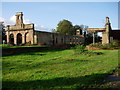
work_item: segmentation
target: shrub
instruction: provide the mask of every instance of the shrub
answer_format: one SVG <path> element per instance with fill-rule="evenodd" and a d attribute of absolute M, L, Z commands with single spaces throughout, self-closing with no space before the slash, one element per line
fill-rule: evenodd
<path fill-rule="evenodd" d="M 112 46 L 116 47 L 120 45 L 119 41 L 117 40 L 113 40 L 112 45 Z"/>
<path fill-rule="evenodd" d="M 83 53 L 85 51 L 85 47 L 87 46 L 84 45 L 77 45 L 74 47 L 71 48 L 75 50 L 73 51 L 76 53 Z"/>
<path fill-rule="evenodd" d="M 13 46 L 13 44 L 8 44 L 10 45 L 6 44 L 2 44 L 2 48 L 9 48 Z"/>
<path fill-rule="evenodd" d="M 104 44 L 104 45 L 100 42 L 93 44 L 89 44 L 90 47 L 94 47 L 99 48 L 107 49 L 115 47 L 118 47 L 119 45 L 119 41 L 115 40 L 112 40 L 114 41 L 108 44 Z"/>
<path fill-rule="evenodd" d="M 90 56 L 95 55 L 101 55 L 103 53 L 99 52 L 93 52 L 93 50 L 85 50 L 86 46 L 84 45 L 77 45 L 74 47 L 71 48 L 73 49 L 75 54 L 81 54 Z"/>
<path fill-rule="evenodd" d="M 106 49 L 117 47 L 119 46 L 119 42 L 115 40 L 114 41 L 108 44 L 105 44 L 100 47 L 101 48 L 108 48 Z"/>
<path fill-rule="evenodd" d="M 89 46 L 94 47 L 98 47 L 98 48 L 102 46 L 102 44 L 103 43 L 99 42 L 94 44 L 92 43 L 93 44 L 89 44 Z"/>

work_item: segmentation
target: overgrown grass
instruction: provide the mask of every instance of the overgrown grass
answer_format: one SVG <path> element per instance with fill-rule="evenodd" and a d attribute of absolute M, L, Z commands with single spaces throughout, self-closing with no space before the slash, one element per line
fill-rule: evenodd
<path fill-rule="evenodd" d="M 118 50 L 98 50 L 94 52 L 101 52 L 104 54 L 98 55 L 93 55 L 89 56 L 89 55 L 78 54 L 74 54 L 74 50 L 70 49 L 66 50 L 55 50 L 39 52 L 23 53 L 25 54 L 8 56 L 3 57 L 2 63 L 3 67 L 3 88 L 27 88 L 32 89 L 32 88 L 36 89 L 41 88 L 50 88 L 48 89 L 55 88 L 85 88 L 98 87 L 99 85 L 107 75 L 109 73 L 117 67 L 118 63 Z"/>

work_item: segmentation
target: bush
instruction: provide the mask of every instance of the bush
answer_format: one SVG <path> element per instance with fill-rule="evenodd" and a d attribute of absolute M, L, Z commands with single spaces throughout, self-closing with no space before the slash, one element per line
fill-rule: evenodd
<path fill-rule="evenodd" d="M 71 48 L 73 49 L 75 54 L 81 54 L 90 56 L 95 55 L 101 55 L 103 53 L 99 52 L 93 52 L 93 50 L 85 50 L 86 46 L 84 45 L 77 45 L 74 47 Z"/>
<path fill-rule="evenodd" d="M 2 48 L 9 48 L 14 45 L 11 44 L 7 45 L 9 44 L 2 44 Z"/>
<path fill-rule="evenodd" d="M 92 43 L 93 44 L 89 44 L 89 46 L 94 47 L 98 47 L 98 48 L 102 46 L 102 44 L 103 43 L 99 42 L 94 44 Z"/>
<path fill-rule="evenodd" d="M 114 41 L 108 44 L 104 44 L 104 45 L 100 42 L 93 44 L 88 45 L 91 47 L 101 48 L 106 49 L 107 49 L 115 47 L 118 47 L 119 46 L 119 42 L 116 40 L 112 40 Z"/>
<path fill-rule="evenodd" d="M 113 40 L 112 45 L 113 46 L 115 47 L 120 46 L 120 42 L 117 40 Z"/>
<path fill-rule="evenodd" d="M 71 48 L 75 50 L 73 51 L 76 53 L 83 53 L 85 51 L 85 47 L 87 46 L 84 45 L 77 45 L 74 47 Z"/>

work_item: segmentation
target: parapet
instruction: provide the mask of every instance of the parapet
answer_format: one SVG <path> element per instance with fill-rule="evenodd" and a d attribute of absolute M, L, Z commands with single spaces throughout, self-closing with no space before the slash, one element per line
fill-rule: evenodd
<path fill-rule="evenodd" d="M 6 28 L 6 30 L 23 30 L 34 29 L 34 24 L 22 24 L 20 25 L 15 25 L 11 26 L 7 25 Z"/>

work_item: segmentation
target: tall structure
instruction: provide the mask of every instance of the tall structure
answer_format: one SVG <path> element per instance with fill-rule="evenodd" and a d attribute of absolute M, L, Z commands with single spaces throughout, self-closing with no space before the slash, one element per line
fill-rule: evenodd
<path fill-rule="evenodd" d="M 23 21 L 23 16 L 22 12 L 17 12 L 16 15 L 16 24 L 12 26 L 7 25 L 6 29 L 7 39 L 7 43 L 18 45 L 23 43 L 30 42 L 32 45 L 34 43 L 33 40 L 34 24 L 24 24 Z"/>
<path fill-rule="evenodd" d="M 34 44 L 38 44 L 38 43 L 50 45 L 63 44 L 79 44 L 80 42 L 84 42 L 84 37 L 83 37 L 79 35 L 67 35 L 55 33 L 47 32 L 40 31 L 34 30 L 34 24 L 24 24 L 23 21 L 23 13 L 21 12 L 17 12 L 16 15 L 16 24 L 12 26 L 7 25 L 6 29 L 7 41 L 8 44 L 13 44 L 18 45 L 27 43 Z"/>
<path fill-rule="evenodd" d="M 109 19 L 109 17 L 106 17 L 106 21 L 105 28 L 106 30 L 102 32 L 102 44 L 106 44 L 111 42 L 110 38 L 111 30 L 111 25 Z"/>
<path fill-rule="evenodd" d="M 22 25 L 23 23 L 23 13 L 22 12 L 18 12 L 17 14 L 16 12 L 16 25 Z"/>

